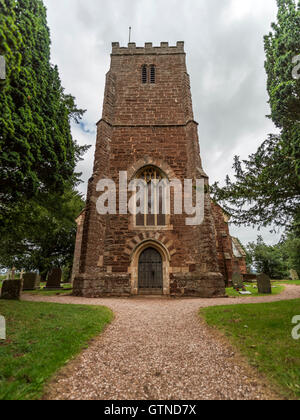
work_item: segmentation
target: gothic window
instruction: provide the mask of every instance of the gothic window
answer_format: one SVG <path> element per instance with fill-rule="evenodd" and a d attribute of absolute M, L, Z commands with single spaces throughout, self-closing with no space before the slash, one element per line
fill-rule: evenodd
<path fill-rule="evenodd" d="M 144 211 L 136 215 L 136 226 L 154 227 L 155 226 L 166 226 L 166 215 L 164 214 L 163 203 L 164 196 L 163 189 L 159 188 L 152 199 L 153 188 L 151 188 L 152 179 L 159 182 L 167 178 L 157 167 L 149 166 L 142 169 L 137 175 L 137 179 L 143 179 L 147 185 L 147 189 L 145 190 Z M 153 212 L 152 206 L 158 210 Z M 156 213 L 158 214 L 151 214 Z"/>

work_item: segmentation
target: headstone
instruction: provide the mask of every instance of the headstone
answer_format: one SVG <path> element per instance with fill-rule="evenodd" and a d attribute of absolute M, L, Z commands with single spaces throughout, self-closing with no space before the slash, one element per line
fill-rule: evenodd
<path fill-rule="evenodd" d="M 10 300 L 19 300 L 20 298 L 21 293 L 22 289 L 22 281 L 20 280 L 5 280 L 2 285 L 1 294 L 1 299 Z"/>
<path fill-rule="evenodd" d="M 243 277 L 240 273 L 236 272 L 234 272 L 232 278 L 233 288 L 236 289 L 243 289 L 244 286 L 243 281 Z"/>
<path fill-rule="evenodd" d="M 240 291 L 239 294 L 242 295 L 251 295 L 253 294 L 249 291 Z"/>
<path fill-rule="evenodd" d="M 257 277 L 257 281 L 258 289 L 259 294 L 271 294 L 272 292 L 271 281 L 269 277 L 265 274 L 262 274 Z"/>
<path fill-rule="evenodd" d="M 59 268 L 53 268 L 48 274 L 46 289 L 60 289 L 61 287 L 62 274 L 62 270 Z"/>
<path fill-rule="evenodd" d="M 26 291 L 34 290 L 39 287 L 40 281 L 40 276 L 36 273 L 25 273 L 23 276 L 23 290 Z"/>
<path fill-rule="evenodd" d="M 297 281 L 299 280 L 299 276 L 296 270 L 290 270 L 290 276 L 292 280 L 293 281 Z"/>

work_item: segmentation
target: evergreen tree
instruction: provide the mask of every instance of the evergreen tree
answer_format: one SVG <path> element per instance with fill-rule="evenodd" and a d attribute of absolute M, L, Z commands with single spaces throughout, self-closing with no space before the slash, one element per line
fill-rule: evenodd
<path fill-rule="evenodd" d="M 78 122 L 84 112 L 76 108 L 74 97 L 65 94 L 59 78 L 58 69 L 50 64 L 50 39 L 46 16 L 46 10 L 41 0 L 0 0 L 0 53 L 5 56 L 8 70 L 7 78 L 1 86 L 0 95 L 0 213 L 6 212 L 9 207 L 18 200 L 32 197 L 40 193 L 49 193 L 53 191 L 63 191 L 66 185 L 75 180 L 74 169 L 79 157 L 86 149 L 78 146 L 71 136 L 70 123 L 72 117 Z"/>
<path fill-rule="evenodd" d="M 80 195 L 69 186 L 63 194 L 57 193 L 48 194 L 33 199 L 20 202 L 11 209 L 7 223 L 0 227 L 1 246 L 0 261 L 0 266 L 7 267 L 15 267 L 20 270 L 39 270 L 41 274 L 45 276 L 52 267 L 61 267 L 65 266 L 72 267 L 77 226 L 75 221 L 78 216 L 84 207 L 85 203 Z"/>
<path fill-rule="evenodd" d="M 300 220 L 299 200 L 300 196 L 300 78 L 293 78 L 295 64 L 293 58 L 300 54 L 300 1 L 290 0 L 277 0 L 278 6 L 278 12 L 277 23 L 272 23 L 272 31 L 265 38 L 266 61 L 265 66 L 268 78 L 267 85 L 271 110 L 271 118 L 280 131 L 280 135 L 271 135 L 248 160 L 241 162 L 239 157 L 235 158 L 234 166 L 236 178 L 234 182 L 227 176 L 225 188 L 220 188 L 217 182 L 213 187 L 214 196 L 232 216 L 232 220 L 238 225 L 251 224 L 265 226 L 273 223 L 278 226 L 289 226 L 293 223 L 299 226 Z"/>
<path fill-rule="evenodd" d="M 256 243 L 248 243 L 247 250 L 251 258 L 252 263 L 258 273 L 264 273 L 274 279 L 283 279 L 287 277 L 288 271 L 288 265 L 285 254 L 283 250 L 282 244 L 278 244 L 274 246 L 269 246 L 264 243 L 263 238 L 259 236 Z"/>
<path fill-rule="evenodd" d="M 281 248 L 284 255 L 285 261 L 287 262 L 287 266 L 289 271 L 293 269 L 294 270 L 300 275 L 300 236 L 296 233 L 293 231 L 290 232 L 289 231 L 284 239 L 283 237 L 282 246 Z"/>

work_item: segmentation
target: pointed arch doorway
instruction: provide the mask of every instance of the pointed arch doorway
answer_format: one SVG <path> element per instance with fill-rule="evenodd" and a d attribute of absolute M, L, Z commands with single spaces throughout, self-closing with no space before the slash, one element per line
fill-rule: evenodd
<path fill-rule="evenodd" d="M 154 248 L 150 247 L 144 250 L 140 255 L 139 259 L 138 272 L 138 284 L 139 294 L 149 294 L 153 295 L 156 294 L 158 295 L 163 294 L 163 262 L 161 254 Z"/>

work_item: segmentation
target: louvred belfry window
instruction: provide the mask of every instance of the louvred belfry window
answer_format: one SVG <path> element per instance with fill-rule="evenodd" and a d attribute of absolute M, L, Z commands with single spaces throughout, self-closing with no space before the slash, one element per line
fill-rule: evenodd
<path fill-rule="evenodd" d="M 147 83 L 147 67 L 148 66 L 144 65 L 142 67 L 142 83 L 145 84 Z"/>
<path fill-rule="evenodd" d="M 150 68 L 150 82 L 151 84 L 155 84 L 156 82 L 156 69 L 154 65 L 151 65 Z"/>
<path fill-rule="evenodd" d="M 141 70 L 142 74 L 141 75 L 142 83 L 145 84 L 149 83 L 151 84 L 155 84 L 156 82 L 156 69 L 155 65 L 149 65 L 151 66 L 143 65 Z"/>

